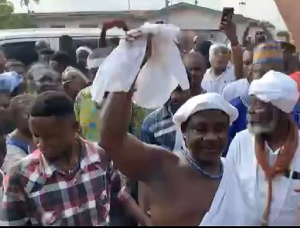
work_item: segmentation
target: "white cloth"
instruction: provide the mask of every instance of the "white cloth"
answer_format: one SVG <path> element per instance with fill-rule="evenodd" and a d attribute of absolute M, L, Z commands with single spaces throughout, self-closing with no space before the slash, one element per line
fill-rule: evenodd
<path fill-rule="evenodd" d="M 249 83 L 247 79 L 240 79 L 236 81 L 234 81 L 226 85 L 223 90 L 222 95 L 225 100 L 229 102 L 236 98 L 244 95 L 248 93 L 249 85 Z"/>
<path fill-rule="evenodd" d="M 224 171 L 223 176 L 220 183 L 211 205 L 210 209 L 205 215 L 200 225 L 201 226 L 231 226 L 254 225 L 261 225 L 257 222 L 256 218 L 251 209 L 249 200 L 245 191 L 242 187 L 240 182 L 238 178 L 238 174 L 235 168 L 231 164 L 231 163 L 226 161 L 223 157 L 222 160 L 224 167 Z"/>
<path fill-rule="evenodd" d="M 252 213 L 256 213 L 257 223 L 261 222 L 267 199 L 267 183 L 265 179 L 265 176 L 261 168 L 258 164 L 254 151 L 254 137 L 248 130 L 244 130 L 236 135 L 230 145 L 226 159 L 233 164 L 237 171 L 241 184 L 246 191 L 249 199 L 252 203 L 251 208 L 253 208 Z M 289 177 L 279 176 L 273 180 L 273 194 L 269 224 L 271 226 L 292 226 L 297 225 L 298 209 L 298 205 L 300 201 L 300 194 L 295 192 L 294 189 L 300 187 L 300 180 Z M 300 146 L 299 144 L 289 170 L 300 172 Z M 271 165 L 273 165 L 278 155 L 280 149 L 273 151 L 267 146 L 266 154 Z M 299 141 L 300 139 L 300 133 L 299 135 Z"/>
<path fill-rule="evenodd" d="M 129 41 L 121 40 L 119 45 L 105 60 L 99 68 L 91 90 L 92 99 L 98 103 L 102 101 L 105 92 L 129 91 L 137 75 L 136 88 L 133 98 L 137 105 L 149 109 L 154 109 L 163 106 L 169 98 L 172 91 L 179 85 L 184 90 L 190 89 L 186 71 L 181 58 L 180 53 L 174 41 L 180 32 L 179 28 L 173 25 L 165 24 L 154 24 L 146 23 L 138 29 L 145 35 L 134 41 Z M 144 58 L 147 44 L 147 38 L 146 34 L 153 34 L 152 41 L 152 55 L 140 71 L 140 67 Z"/>
<path fill-rule="evenodd" d="M 98 58 L 94 59 L 87 59 L 87 69 L 91 69 L 100 67 L 104 61 L 106 59 L 104 58 Z"/>
<path fill-rule="evenodd" d="M 87 59 L 87 69 L 98 68 L 100 67 L 106 58 L 112 52 L 114 48 L 109 46 L 110 47 L 104 47 L 95 49 L 92 53 L 90 53 Z"/>
<path fill-rule="evenodd" d="M 226 101 L 223 97 L 216 93 L 204 93 L 206 94 L 201 94 L 193 97 L 191 98 L 180 107 L 173 117 L 173 121 L 175 124 L 179 129 L 181 128 L 181 124 L 185 122 L 190 116 L 199 111 L 211 109 L 215 109 L 224 111 L 229 117 L 230 124 L 237 119 L 238 115 L 238 110 Z"/>
<path fill-rule="evenodd" d="M 259 99 L 267 103 L 270 102 L 275 106 L 282 110 L 283 112 L 290 113 L 294 108 L 297 102 L 299 97 L 299 93 L 297 87 L 297 83 L 287 75 L 282 73 L 271 70 L 262 77 L 261 79 L 253 80 L 249 88 L 249 95 L 255 95 Z"/>
<path fill-rule="evenodd" d="M 218 76 L 214 74 L 211 68 L 206 71 L 206 73 L 205 73 L 202 81 L 201 84 L 202 89 L 203 89 L 208 92 L 214 92 L 220 94 L 222 94 L 224 87 L 231 82 L 235 81 L 236 79 L 234 72 L 234 66 L 229 62 L 227 67 L 225 71 L 222 74 Z"/>
<path fill-rule="evenodd" d="M 79 54 L 80 51 L 85 51 L 89 53 L 90 55 L 92 52 L 93 51 L 89 48 L 85 46 L 82 46 L 76 49 L 76 54 Z"/>

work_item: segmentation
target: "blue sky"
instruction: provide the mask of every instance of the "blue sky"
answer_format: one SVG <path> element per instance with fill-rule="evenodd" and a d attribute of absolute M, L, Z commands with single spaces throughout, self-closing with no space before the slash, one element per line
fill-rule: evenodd
<path fill-rule="evenodd" d="M 280 29 L 285 29 L 285 26 L 275 4 L 273 0 L 242 0 L 247 3 L 246 7 L 241 8 L 239 5 L 240 0 L 198 0 L 200 6 L 221 10 L 225 6 L 231 6 L 235 7 L 236 12 L 242 13 L 246 16 L 261 20 L 261 19 L 269 21 L 275 25 Z M 55 12 L 78 11 L 109 11 L 128 10 L 128 0 L 40 0 L 39 6 L 33 3 L 30 5 L 32 10 L 36 12 Z M 142 9 L 158 9 L 164 7 L 165 3 L 165 0 L 130 0 L 131 9 L 135 10 Z M 14 4 L 15 8 L 15 12 L 26 12 L 25 8 L 20 6 L 20 0 L 9 0 Z M 183 1 L 177 0 L 170 0 L 174 4 L 181 2 L 194 3 L 194 0 L 187 0 Z"/>

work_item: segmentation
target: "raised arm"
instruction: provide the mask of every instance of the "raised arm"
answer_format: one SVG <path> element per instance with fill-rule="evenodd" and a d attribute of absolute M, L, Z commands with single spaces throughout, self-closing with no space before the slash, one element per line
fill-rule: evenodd
<path fill-rule="evenodd" d="M 142 181 L 149 181 L 153 176 L 159 174 L 161 172 L 162 164 L 165 159 L 174 157 L 171 153 L 161 147 L 149 145 L 142 142 L 127 132 L 131 115 L 132 99 L 132 92 L 117 92 L 110 94 L 103 109 L 104 110 L 100 135 L 101 134 L 99 145 L 105 150 L 108 155 L 113 161 L 116 167 L 125 175 L 131 179 Z"/>
<path fill-rule="evenodd" d="M 224 20 L 226 21 L 222 22 L 221 28 L 227 37 L 231 44 L 232 55 L 231 57 L 234 67 L 234 71 L 236 79 L 237 80 L 238 80 L 244 77 L 243 72 L 243 52 L 240 44 L 239 43 L 236 32 L 236 25 L 231 21 L 233 20 Z"/>

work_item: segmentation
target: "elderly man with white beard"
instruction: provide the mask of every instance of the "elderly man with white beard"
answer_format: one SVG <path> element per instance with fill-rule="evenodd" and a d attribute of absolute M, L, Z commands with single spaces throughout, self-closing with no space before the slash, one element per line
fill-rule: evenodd
<path fill-rule="evenodd" d="M 247 117 L 248 121 L 248 129 L 238 133 L 231 143 L 227 157 L 228 160 L 232 162 L 237 169 L 242 184 L 245 188 L 253 204 L 253 212 L 257 215 L 257 224 L 268 225 L 296 225 L 298 205 L 300 201 L 300 193 L 295 192 L 295 188 L 300 187 L 300 158 L 299 131 L 290 114 L 297 102 L 299 96 L 296 83 L 286 75 L 272 70 L 265 74 L 261 79 L 255 80 L 251 83 L 249 90 L 250 100 L 250 104 Z"/>

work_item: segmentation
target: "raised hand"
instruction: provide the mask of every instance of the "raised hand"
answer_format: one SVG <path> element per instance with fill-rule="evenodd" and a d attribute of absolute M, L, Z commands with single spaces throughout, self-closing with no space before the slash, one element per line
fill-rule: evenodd
<path fill-rule="evenodd" d="M 236 26 L 231 19 L 227 19 L 225 16 L 225 20 L 222 21 L 220 26 L 220 30 L 222 30 L 227 37 L 233 46 L 234 45 L 238 43 L 238 41 L 236 31 Z"/>
<path fill-rule="evenodd" d="M 127 25 L 123 20 L 117 20 L 119 19 L 115 20 L 104 22 L 103 27 L 103 29 L 108 30 L 114 27 L 121 28 L 119 29 L 124 29 L 126 31 L 128 30 L 128 26 Z"/>

